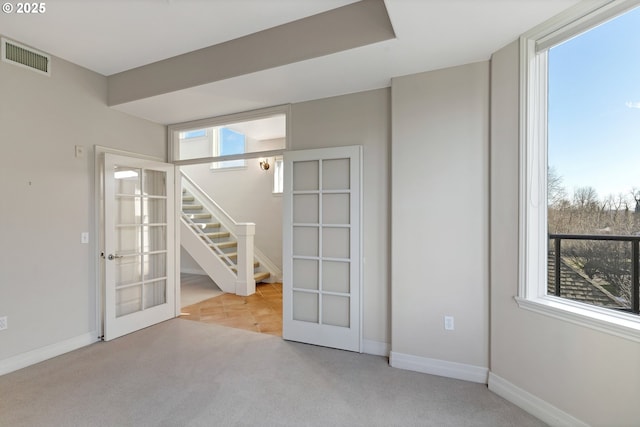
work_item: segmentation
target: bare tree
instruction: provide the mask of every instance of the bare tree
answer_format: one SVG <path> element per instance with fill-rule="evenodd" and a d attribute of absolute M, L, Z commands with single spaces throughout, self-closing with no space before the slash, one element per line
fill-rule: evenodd
<path fill-rule="evenodd" d="M 597 192 L 593 187 L 589 186 L 579 187 L 574 190 L 574 202 L 578 208 L 594 210 L 592 209 L 598 209 L 600 204 L 598 198 Z"/>
<path fill-rule="evenodd" d="M 562 177 L 558 173 L 554 166 L 550 166 L 552 167 L 548 167 L 547 184 L 548 205 L 551 206 L 557 207 L 562 204 L 562 202 L 566 200 L 566 191 L 564 187 L 563 188 Z"/>

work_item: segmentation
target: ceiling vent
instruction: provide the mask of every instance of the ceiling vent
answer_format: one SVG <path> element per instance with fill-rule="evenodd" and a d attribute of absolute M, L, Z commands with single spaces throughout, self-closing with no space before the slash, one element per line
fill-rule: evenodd
<path fill-rule="evenodd" d="M 45 75 L 50 76 L 51 56 L 2 37 L 1 42 L 1 61 L 20 66 Z"/>

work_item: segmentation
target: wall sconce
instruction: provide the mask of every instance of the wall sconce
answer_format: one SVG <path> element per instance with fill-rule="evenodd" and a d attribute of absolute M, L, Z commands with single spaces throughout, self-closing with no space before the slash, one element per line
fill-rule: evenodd
<path fill-rule="evenodd" d="M 265 171 L 269 170 L 270 166 L 268 159 L 264 158 L 266 159 L 261 160 L 259 163 L 260 168 Z"/>

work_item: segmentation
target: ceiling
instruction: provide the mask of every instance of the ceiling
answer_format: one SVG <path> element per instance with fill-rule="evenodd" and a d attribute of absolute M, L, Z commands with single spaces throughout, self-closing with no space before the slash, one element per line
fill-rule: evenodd
<path fill-rule="evenodd" d="M 574 4 L 578 0 L 384 0 L 397 38 L 176 91 L 120 104 L 113 108 L 159 123 L 169 124 L 277 105 L 310 100 L 390 86 L 391 77 L 400 76 L 489 59 L 491 54 L 517 38 L 522 33 Z M 49 0 L 45 14 L 36 15 L 0 14 L 0 34 L 107 76 L 245 36 L 353 3 L 351 0 Z"/>

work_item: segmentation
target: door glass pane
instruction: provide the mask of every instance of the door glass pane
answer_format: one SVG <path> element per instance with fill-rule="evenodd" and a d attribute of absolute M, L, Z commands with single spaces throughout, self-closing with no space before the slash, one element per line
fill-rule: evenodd
<path fill-rule="evenodd" d="M 145 302 L 144 307 L 145 309 L 166 303 L 166 280 L 160 280 L 144 285 L 145 291 Z"/>
<path fill-rule="evenodd" d="M 114 260 L 115 264 L 116 286 L 129 284 L 139 282 L 142 280 L 141 271 L 141 256 L 127 256 L 125 257 Z"/>
<path fill-rule="evenodd" d="M 141 285 L 120 289 L 116 289 L 116 317 L 119 317 L 136 312 L 141 310 L 142 296 L 142 286 Z"/>
<path fill-rule="evenodd" d="M 318 227 L 293 227 L 293 256 L 319 256 Z"/>
<path fill-rule="evenodd" d="M 293 163 L 293 191 L 302 191 L 319 190 L 319 168 L 318 161 L 299 161 Z"/>
<path fill-rule="evenodd" d="M 322 232 L 323 234 L 323 257 L 334 258 L 349 258 L 350 254 L 350 240 L 349 236 L 350 230 L 349 228 L 337 228 L 323 228 Z"/>
<path fill-rule="evenodd" d="M 350 169 L 349 158 L 345 159 L 327 160 L 323 161 L 323 167 L 322 184 L 323 190 L 345 190 L 350 188 Z"/>
<path fill-rule="evenodd" d="M 142 193 L 141 188 L 141 171 L 140 169 L 123 166 L 114 166 L 115 190 L 116 194 L 138 195 Z"/>
<path fill-rule="evenodd" d="M 122 226 L 116 228 L 115 233 L 116 243 L 116 254 L 121 255 L 140 253 L 140 226 Z"/>
<path fill-rule="evenodd" d="M 293 291 L 293 319 L 296 320 L 317 323 L 319 322 L 318 309 L 318 295 L 314 293 L 299 292 Z"/>
<path fill-rule="evenodd" d="M 142 232 L 142 252 L 151 252 L 165 250 L 167 249 L 166 234 L 166 226 L 144 226 Z"/>
<path fill-rule="evenodd" d="M 146 198 L 143 200 L 144 218 L 144 223 L 166 223 L 166 199 L 152 199 Z"/>
<path fill-rule="evenodd" d="M 318 288 L 318 260 L 293 259 L 293 288 L 299 288 L 317 290 Z"/>
<path fill-rule="evenodd" d="M 116 224 L 139 224 L 141 221 L 141 207 L 140 203 L 141 199 L 138 197 L 121 196 L 116 198 L 115 209 L 115 218 Z"/>
<path fill-rule="evenodd" d="M 350 316 L 349 297 L 330 295 L 323 295 L 323 307 L 322 312 L 323 324 L 344 327 L 350 327 Z"/>
<path fill-rule="evenodd" d="M 162 171 L 148 170 L 144 170 L 144 194 L 152 196 L 166 196 L 166 173 Z"/>
<path fill-rule="evenodd" d="M 161 253 L 159 254 L 152 254 L 143 256 L 143 278 L 146 282 L 153 279 L 166 277 L 166 253 Z"/>
<path fill-rule="evenodd" d="M 323 291 L 346 293 L 350 293 L 350 266 L 349 262 L 322 261 L 322 287 Z"/>
<path fill-rule="evenodd" d="M 311 223 L 315 224 L 319 223 L 319 202 L 317 194 L 298 194 L 293 196 L 293 223 Z"/>
<path fill-rule="evenodd" d="M 350 194 L 322 194 L 322 210 L 323 214 L 322 219 L 323 224 L 350 224 Z"/>

